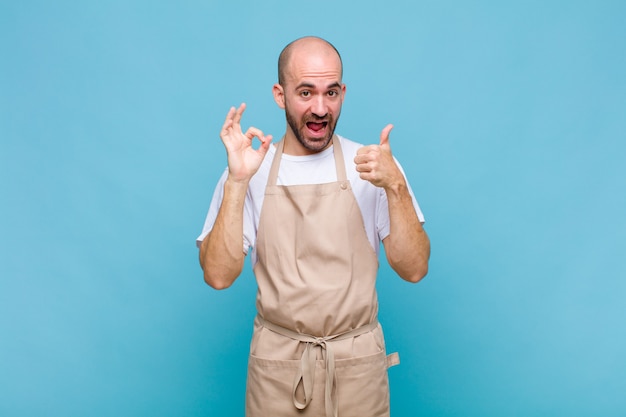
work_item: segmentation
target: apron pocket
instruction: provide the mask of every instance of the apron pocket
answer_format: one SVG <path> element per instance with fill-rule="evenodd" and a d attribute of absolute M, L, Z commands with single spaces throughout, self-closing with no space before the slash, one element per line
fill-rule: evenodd
<path fill-rule="evenodd" d="M 354 358 L 336 360 L 337 391 L 339 410 L 338 414 L 342 417 L 359 417 L 366 416 L 370 417 L 389 416 L 389 391 L 387 358 L 384 351 L 371 355 Z"/>
<path fill-rule="evenodd" d="M 281 360 L 260 358 L 250 354 L 249 358 L 246 400 L 246 417 L 291 417 L 295 415 L 313 417 L 325 416 L 324 399 L 326 372 L 323 360 L 316 360 L 315 379 L 311 404 L 303 410 L 297 410 L 293 403 L 293 384 L 301 362 L 300 360 Z M 389 416 L 389 400 L 388 365 L 387 357 L 384 350 L 374 354 L 345 359 L 337 359 L 335 363 L 337 382 L 338 415 L 342 417 L 380 417 Z M 298 394 L 299 401 L 304 402 L 299 389 Z"/>
<path fill-rule="evenodd" d="M 317 361 L 312 402 L 302 411 L 297 410 L 293 402 L 293 384 L 301 362 L 300 360 L 286 360 L 264 359 L 250 354 L 249 358 L 246 397 L 246 417 L 291 417 L 295 415 L 317 417 L 324 415 L 324 376 L 323 361 Z"/>

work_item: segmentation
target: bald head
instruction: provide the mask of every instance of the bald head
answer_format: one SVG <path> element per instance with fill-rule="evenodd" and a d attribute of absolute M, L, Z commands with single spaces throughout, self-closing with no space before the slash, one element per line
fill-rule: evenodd
<path fill-rule="evenodd" d="M 327 55 L 335 55 L 339 60 L 342 69 L 342 64 L 341 57 L 338 51 L 330 42 L 318 37 L 309 36 L 307 37 L 299 38 L 287 45 L 282 51 L 279 57 L 278 64 L 278 83 L 284 87 L 287 78 L 292 57 L 300 53 L 307 54 L 311 54 L 315 53 Z"/>

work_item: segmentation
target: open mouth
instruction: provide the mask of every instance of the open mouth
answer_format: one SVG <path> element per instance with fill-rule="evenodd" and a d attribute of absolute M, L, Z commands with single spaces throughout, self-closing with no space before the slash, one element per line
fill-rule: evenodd
<path fill-rule="evenodd" d="M 307 122 L 306 125 L 308 129 L 315 133 L 322 132 L 324 131 L 328 123 L 329 122 Z"/>

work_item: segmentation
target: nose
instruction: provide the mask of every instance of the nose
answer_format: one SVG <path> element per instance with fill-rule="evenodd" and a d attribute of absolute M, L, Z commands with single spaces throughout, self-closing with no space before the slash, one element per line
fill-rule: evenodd
<path fill-rule="evenodd" d="M 320 118 L 326 117 L 327 113 L 327 107 L 325 101 L 325 97 L 322 95 L 318 95 L 313 101 L 312 105 L 311 106 L 311 112 L 316 116 Z"/>

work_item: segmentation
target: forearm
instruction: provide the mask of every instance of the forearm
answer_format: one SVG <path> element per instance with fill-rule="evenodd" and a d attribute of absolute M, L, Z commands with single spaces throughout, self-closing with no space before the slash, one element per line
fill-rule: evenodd
<path fill-rule="evenodd" d="M 388 262 L 401 278 L 414 283 L 422 279 L 428 273 L 428 262 L 430 254 L 430 244 L 429 239 L 418 218 L 405 182 L 392 188 L 386 189 L 389 209 L 390 223 L 390 235 L 383 241 Z"/>
<path fill-rule="evenodd" d="M 228 287 L 232 284 L 242 271 L 245 257 L 243 250 L 243 210 L 248 182 L 237 182 L 227 179 L 224 185 L 224 196 L 215 222 L 211 231 L 203 241 L 200 248 L 200 263 L 204 273 L 204 279 L 207 284 L 216 289 L 223 289 Z"/>

